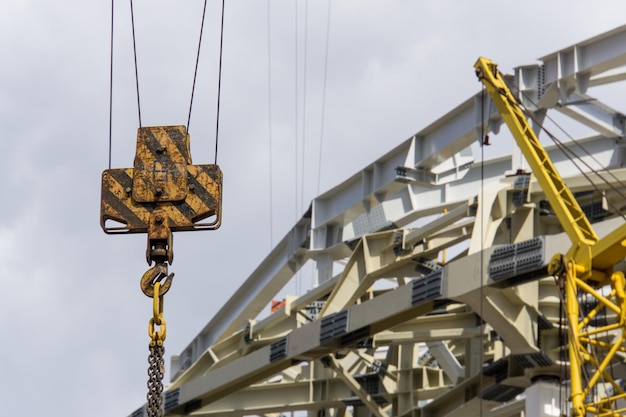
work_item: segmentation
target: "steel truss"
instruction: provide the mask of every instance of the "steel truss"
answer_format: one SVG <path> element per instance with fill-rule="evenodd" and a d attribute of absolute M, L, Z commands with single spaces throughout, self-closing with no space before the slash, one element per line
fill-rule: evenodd
<path fill-rule="evenodd" d="M 311 416 L 418 416 L 422 417 L 553 415 L 566 412 L 567 358 L 566 329 L 559 327 L 562 291 L 545 271 L 551 256 L 570 245 L 533 176 L 516 172 L 520 162 L 511 156 L 475 162 L 470 146 L 483 141 L 482 132 L 498 133 L 502 120 L 480 92 L 338 186 L 312 200 L 310 208 L 192 342 L 171 361 L 172 382 L 165 392 L 165 414 L 207 416 L 274 415 L 305 411 Z M 527 105 L 540 116 L 557 112 L 594 130 L 597 134 L 576 139 L 602 164 L 602 171 L 588 175 L 594 188 L 554 146 L 547 151 L 601 238 L 625 222 L 620 216 L 626 205 L 619 191 L 626 178 L 624 166 L 624 116 L 589 95 L 594 86 L 620 82 L 626 78 L 626 26 L 541 58 L 541 64 L 515 68 L 514 81 Z M 318 285 L 300 297 L 286 297 L 284 307 L 264 318 L 259 315 L 307 262 L 314 264 Z M 624 354 L 618 352 L 609 363 L 615 375 L 624 375 Z M 610 322 L 616 318 L 590 306 L 591 314 Z M 610 333 L 604 341 L 609 344 L 621 335 Z M 491 142 L 509 139 L 499 134 Z M 143 407 L 130 415 L 143 416 Z"/>

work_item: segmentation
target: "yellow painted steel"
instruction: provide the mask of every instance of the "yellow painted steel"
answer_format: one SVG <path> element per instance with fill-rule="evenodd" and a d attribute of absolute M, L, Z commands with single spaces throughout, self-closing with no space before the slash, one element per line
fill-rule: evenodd
<path fill-rule="evenodd" d="M 160 291 L 160 283 L 156 282 L 154 286 L 153 303 L 153 317 L 149 320 L 148 333 L 151 340 L 150 345 L 157 345 L 161 346 L 166 338 L 166 323 L 163 317 L 163 296 L 159 295 Z M 158 326 L 158 329 L 155 327 Z"/>
<path fill-rule="evenodd" d="M 566 264 L 566 278 L 565 282 L 566 294 L 566 306 L 568 322 L 571 326 L 568 326 L 568 350 L 570 365 L 570 386 L 571 394 L 570 399 L 572 403 L 573 410 L 572 414 L 577 417 L 581 417 L 585 415 L 584 408 L 584 397 L 582 385 L 581 370 L 584 358 L 581 358 L 581 354 L 584 350 L 580 344 L 579 333 L 575 327 L 579 320 L 578 289 L 575 283 L 575 266 L 573 261 L 569 260 Z"/>
<path fill-rule="evenodd" d="M 138 128 L 136 154 L 133 168 L 113 169 L 105 170 L 102 175 L 101 202 L 101 226 L 106 233 L 147 233 L 157 211 L 161 215 L 163 223 L 173 231 L 216 229 L 221 225 L 222 174 L 218 165 L 192 165 L 189 150 L 189 137 L 184 126 L 159 126 Z"/>
<path fill-rule="evenodd" d="M 566 309 L 568 321 L 570 377 L 572 416 L 583 417 L 587 413 L 603 416 L 621 416 L 626 409 L 617 409 L 617 400 L 626 398 L 626 394 L 607 371 L 613 360 L 624 361 L 615 355 L 619 352 L 626 352 L 626 284 L 623 272 L 613 271 L 614 265 L 626 257 L 626 224 L 619 227 L 600 240 L 578 203 L 552 163 L 531 127 L 527 119 L 494 63 L 486 58 L 479 58 L 475 65 L 476 74 L 490 95 L 501 116 L 511 132 L 572 244 L 566 255 L 555 254 L 548 267 L 548 272 L 559 276 L 564 283 L 566 298 Z M 593 321 L 603 308 L 616 313 L 617 323 L 589 329 Z M 582 293 L 597 299 L 598 305 L 582 317 L 578 298 Z M 612 387 L 614 393 L 598 400 L 587 399 L 601 381 Z M 611 332 L 617 335 L 611 344 L 591 337 L 601 334 L 605 337 Z M 584 378 L 582 370 L 586 363 L 595 368 L 590 377 Z M 595 289 L 607 285 L 611 286 L 610 294 L 605 296 Z"/>

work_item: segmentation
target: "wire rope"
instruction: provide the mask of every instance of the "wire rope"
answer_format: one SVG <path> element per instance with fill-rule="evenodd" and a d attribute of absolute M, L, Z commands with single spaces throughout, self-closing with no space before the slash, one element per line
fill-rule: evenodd
<path fill-rule="evenodd" d="M 190 100 L 188 116 L 186 129 L 189 133 L 189 129 L 193 103 L 197 76 L 200 54 L 201 50 L 201 46 L 203 34 L 207 4 L 207 0 L 205 0 L 204 3 L 199 36 L 198 43 L 194 73 L 192 85 L 191 96 Z"/>
<path fill-rule="evenodd" d="M 301 108 L 300 103 L 300 79 L 299 75 L 300 41 L 300 23 L 299 2 L 296 0 L 295 31 L 295 103 L 295 118 L 296 122 L 295 131 L 295 148 L 295 208 L 295 220 L 297 221 L 302 210 L 303 202 L 303 197 L 304 171 L 302 166 L 304 158 L 304 148 L 305 122 L 303 116 L 306 112 L 306 37 L 306 4 L 305 7 L 305 35 L 303 57 L 303 86 L 302 93 L 304 97 Z"/>
<path fill-rule="evenodd" d="M 220 111 L 221 85 L 222 63 L 223 38 L 224 28 L 224 12 L 225 0 L 222 0 L 221 9 L 220 37 L 219 52 L 218 82 L 217 95 L 216 123 L 215 144 L 215 164 L 217 164 L 218 149 L 219 137 L 219 125 Z"/>
<path fill-rule="evenodd" d="M 272 96 L 271 51 L 271 37 L 270 0 L 267 0 L 267 47 L 268 55 L 267 59 L 268 65 L 268 130 L 269 152 L 269 226 L 270 248 L 273 248 L 273 180 L 272 141 Z"/>
<path fill-rule="evenodd" d="M 323 144 L 324 134 L 325 114 L 326 94 L 328 66 L 328 60 L 330 29 L 331 7 L 331 0 L 328 0 L 327 18 L 326 35 L 326 40 L 324 60 L 324 69 L 322 93 L 321 118 L 318 164 L 318 176 L 317 181 L 316 194 L 319 195 L 321 182 L 322 162 Z"/>
<path fill-rule="evenodd" d="M 604 170 L 615 180 L 622 186 L 626 186 L 609 170 L 605 170 L 607 169 L 596 159 L 594 155 L 590 152 L 562 127 L 562 126 L 546 113 L 546 118 L 549 120 L 560 130 L 578 147 L 598 165 L 600 169 Z M 552 139 L 553 135 L 546 130 L 546 132 Z M 536 105 L 533 101 L 529 99 L 530 102 Z M 566 148 L 568 151 L 573 153 L 574 152 Z M 626 197 L 624 194 L 621 194 L 622 197 Z M 589 165 L 588 168 L 592 169 Z M 523 96 L 526 97 L 526 95 Z"/>
<path fill-rule="evenodd" d="M 133 0 L 130 0 L 131 25 L 132 31 L 133 50 L 134 60 L 135 75 L 136 87 L 137 101 L 138 119 L 140 129 L 142 126 L 141 113 L 140 102 L 140 98 L 138 74 L 137 54 L 136 43 L 134 16 Z"/>
<path fill-rule="evenodd" d="M 528 108 L 515 96 L 516 103 L 525 114 L 532 119 L 534 123 L 544 131 L 557 147 L 564 155 L 575 167 L 595 190 L 602 193 L 600 188 L 590 177 L 588 173 L 583 170 L 579 164 L 584 165 L 589 171 L 597 176 L 600 180 L 621 197 L 626 198 L 626 195 L 603 176 L 599 171 L 595 169 L 581 158 L 578 154 L 568 147 L 546 128 Z M 561 131 L 565 133 L 567 137 L 597 163 L 600 168 L 608 174 L 624 188 L 624 185 L 617 177 L 603 166 L 588 150 L 577 141 L 562 127 L 553 119 L 546 115 L 546 117 L 558 127 Z M 621 212 L 610 199 L 606 198 L 607 204 L 620 216 L 626 220 L 626 215 Z M 526 95 L 522 93 L 524 97 L 536 106 L 536 104 Z M 510 90 L 512 86 L 508 86 Z"/>
<path fill-rule="evenodd" d="M 113 70 L 114 48 L 114 0 L 111 0 L 111 14 L 110 37 L 110 62 L 109 85 L 109 101 L 108 142 L 108 169 L 111 169 L 112 163 L 112 123 L 113 89 Z"/>
<path fill-rule="evenodd" d="M 324 68 L 322 92 L 321 114 L 319 147 L 318 154 L 318 169 L 317 174 L 316 195 L 320 194 L 322 163 L 323 144 L 324 134 L 325 110 L 328 63 L 329 40 L 330 28 L 331 0 L 328 0 L 327 14 L 326 35 L 325 43 L 324 64 L 323 63 Z M 314 271 L 312 271 L 313 275 L 311 285 L 313 288 L 315 285 L 315 278 Z"/>
<path fill-rule="evenodd" d="M 298 122 L 299 108 L 299 98 L 298 89 L 299 85 L 298 70 L 299 41 L 298 8 L 298 0 L 295 0 L 294 29 L 294 152 L 295 150 L 294 160 L 294 221 L 297 222 L 299 213 L 298 202 L 298 165 L 299 149 L 298 142 L 299 126 Z M 299 270 L 296 279 L 296 293 L 299 293 L 301 284 L 302 276 L 301 272 Z"/>
<path fill-rule="evenodd" d="M 602 181 L 620 195 L 621 197 L 626 198 L 626 194 L 625 194 L 615 187 L 608 181 L 600 175 L 598 170 L 593 168 L 590 164 L 586 163 L 580 156 L 561 141 L 542 124 L 537 119 L 532 112 L 521 103 L 518 103 L 524 111 L 550 138 L 564 154 L 568 154 L 577 159 L 592 172 L 599 176 Z M 546 113 L 546 118 L 551 121 L 554 125 L 566 135 L 570 141 L 583 151 L 586 155 L 596 163 L 600 170 L 604 171 L 615 180 L 618 184 L 624 188 L 626 185 L 615 176 L 611 171 L 606 169 L 595 157 L 592 153 L 587 150 L 584 146 L 565 130 L 562 126 Z M 535 105 L 537 105 L 530 99 L 528 100 Z M 567 157 L 573 162 L 572 158 Z M 578 168 L 582 172 L 582 169 Z"/>
<path fill-rule="evenodd" d="M 485 87 L 483 84 L 481 91 L 481 157 L 480 180 L 480 194 L 479 209 L 477 212 L 480 217 L 479 225 L 480 229 L 480 246 L 481 250 L 480 261 L 480 299 L 479 314 L 481 322 L 481 329 L 480 336 L 481 340 L 480 349 L 480 363 L 482 368 L 484 362 L 484 344 L 483 340 L 485 331 L 484 310 L 483 306 L 484 302 L 484 288 L 482 275 L 484 270 L 484 228 L 483 221 L 485 217 L 484 214 L 484 168 L 485 154 L 484 149 L 488 144 L 488 140 L 485 140 L 486 135 L 485 122 Z M 480 392 L 484 392 L 484 379 L 481 371 L 480 378 Z M 480 409 L 479 416 L 483 417 L 483 397 L 481 394 L 480 399 Z"/>
<path fill-rule="evenodd" d="M 584 172 L 582 168 L 578 165 L 579 163 L 585 166 L 613 191 L 623 198 L 626 198 L 626 195 L 605 178 L 604 178 L 600 172 L 594 169 L 577 154 L 544 128 L 546 132 L 560 150 L 581 173 L 593 188 L 602 194 L 602 191 L 598 185 L 591 179 L 588 173 Z M 607 204 L 617 212 L 620 216 L 626 220 L 626 215 L 620 212 L 619 208 L 609 199 L 607 199 Z M 624 187 L 623 183 L 611 173 L 614 179 L 623 187 Z M 606 170 L 607 174 L 611 171 Z"/>
<path fill-rule="evenodd" d="M 305 0 L 304 23 L 304 35 L 303 68 L 303 99 L 302 122 L 302 143 L 301 158 L 300 195 L 300 212 L 304 212 L 304 196 L 305 174 L 306 135 L 307 95 L 307 66 L 308 44 L 308 0 Z"/>
<path fill-rule="evenodd" d="M 221 5 L 220 35 L 219 54 L 218 80 L 217 95 L 216 123 L 215 144 L 215 164 L 217 164 L 217 158 L 219 139 L 219 123 L 221 90 L 222 57 L 223 43 L 224 21 L 224 8 L 225 0 L 222 0 Z M 197 51 L 191 93 L 188 116 L 186 127 L 187 131 L 189 131 L 190 122 L 192 110 L 200 56 L 207 4 L 207 0 L 204 3 Z M 139 85 L 136 40 L 134 16 L 133 0 L 130 0 L 131 21 L 133 45 L 134 62 L 138 112 L 139 126 L 142 127 L 140 100 L 140 90 Z M 113 58 L 111 56 L 111 67 Z M 112 78 L 112 68 L 111 70 L 111 80 Z"/>
<path fill-rule="evenodd" d="M 298 18 L 298 0 L 295 0 L 295 7 L 294 30 L 294 75 L 295 82 L 294 89 L 294 137 L 295 141 L 294 148 L 295 146 L 294 165 L 294 205 L 295 221 L 298 222 L 298 161 L 299 153 L 298 140 L 299 128 L 298 119 L 299 121 L 298 112 L 299 97 L 298 90 L 298 58 L 299 48 L 298 35 L 299 31 Z"/>

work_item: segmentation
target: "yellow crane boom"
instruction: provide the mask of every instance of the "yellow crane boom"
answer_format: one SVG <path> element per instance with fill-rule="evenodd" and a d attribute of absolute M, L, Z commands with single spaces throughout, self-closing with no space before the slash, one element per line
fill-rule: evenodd
<path fill-rule="evenodd" d="M 481 56 L 475 64 L 476 73 L 511 132 L 563 228 L 573 244 L 565 255 L 556 254 L 548 266 L 548 273 L 559 277 L 565 288 L 568 323 L 568 342 L 572 411 L 573 417 L 583 417 L 587 413 L 606 416 L 621 416 L 626 414 L 626 408 L 619 409 L 618 400 L 626 399 L 626 393 L 607 371 L 614 361 L 624 362 L 616 353 L 626 351 L 626 302 L 624 273 L 614 270 L 614 265 L 626 257 L 626 223 L 600 240 L 580 206 L 552 163 L 547 153 L 536 136 L 520 106 L 493 62 Z M 591 328 L 592 319 L 603 306 L 615 314 L 615 323 Z M 583 316 L 578 305 L 578 295 L 583 292 L 596 299 L 599 306 Z M 613 389 L 599 399 L 590 398 L 600 382 Z M 594 337 L 602 333 L 612 335 L 611 344 Z M 611 287 L 609 296 L 602 295 L 596 288 L 607 285 Z M 582 370 L 586 367 L 587 373 Z"/>

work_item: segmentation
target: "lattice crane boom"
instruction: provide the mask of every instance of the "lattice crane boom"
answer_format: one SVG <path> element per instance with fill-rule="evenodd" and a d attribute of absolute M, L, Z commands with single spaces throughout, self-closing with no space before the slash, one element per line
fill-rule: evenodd
<path fill-rule="evenodd" d="M 598 238 L 584 212 L 553 164 L 531 127 L 526 116 L 494 63 L 489 59 L 480 57 L 475 65 L 476 74 L 485 87 L 504 121 L 507 125 L 543 190 L 561 225 L 573 244 L 565 255 L 556 254 L 548 266 L 548 273 L 559 277 L 565 289 L 569 331 L 568 348 L 569 353 L 572 414 L 576 417 L 581 417 L 588 413 L 616 416 L 623 415 L 624 409 L 617 409 L 616 403 L 626 395 L 620 386 L 607 371 L 617 352 L 625 350 L 626 320 L 625 280 L 622 272 L 613 270 L 613 265 L 626 256 L 626 223 L 602 239 Z M 590 329 L 589 325 L 599 309 L 581 315 L 578 303 L 578 295 L 583 291 L 598 300 L 598 305 L 606 307 L 616 313 L 617 323 Z M 612 386 L 614 394 L 608 394 L 599 400 L 590 398 L 596 386 L 601 380 Z M 618 332 L 612 343 L 601 342 L 593 337 L 603 332 Z M 610 284 L 611 291 L 609 296 L 603 296 L 596 288 Z M 592 369 L 590 376 L 585 377 L 584 366 Z"/>

